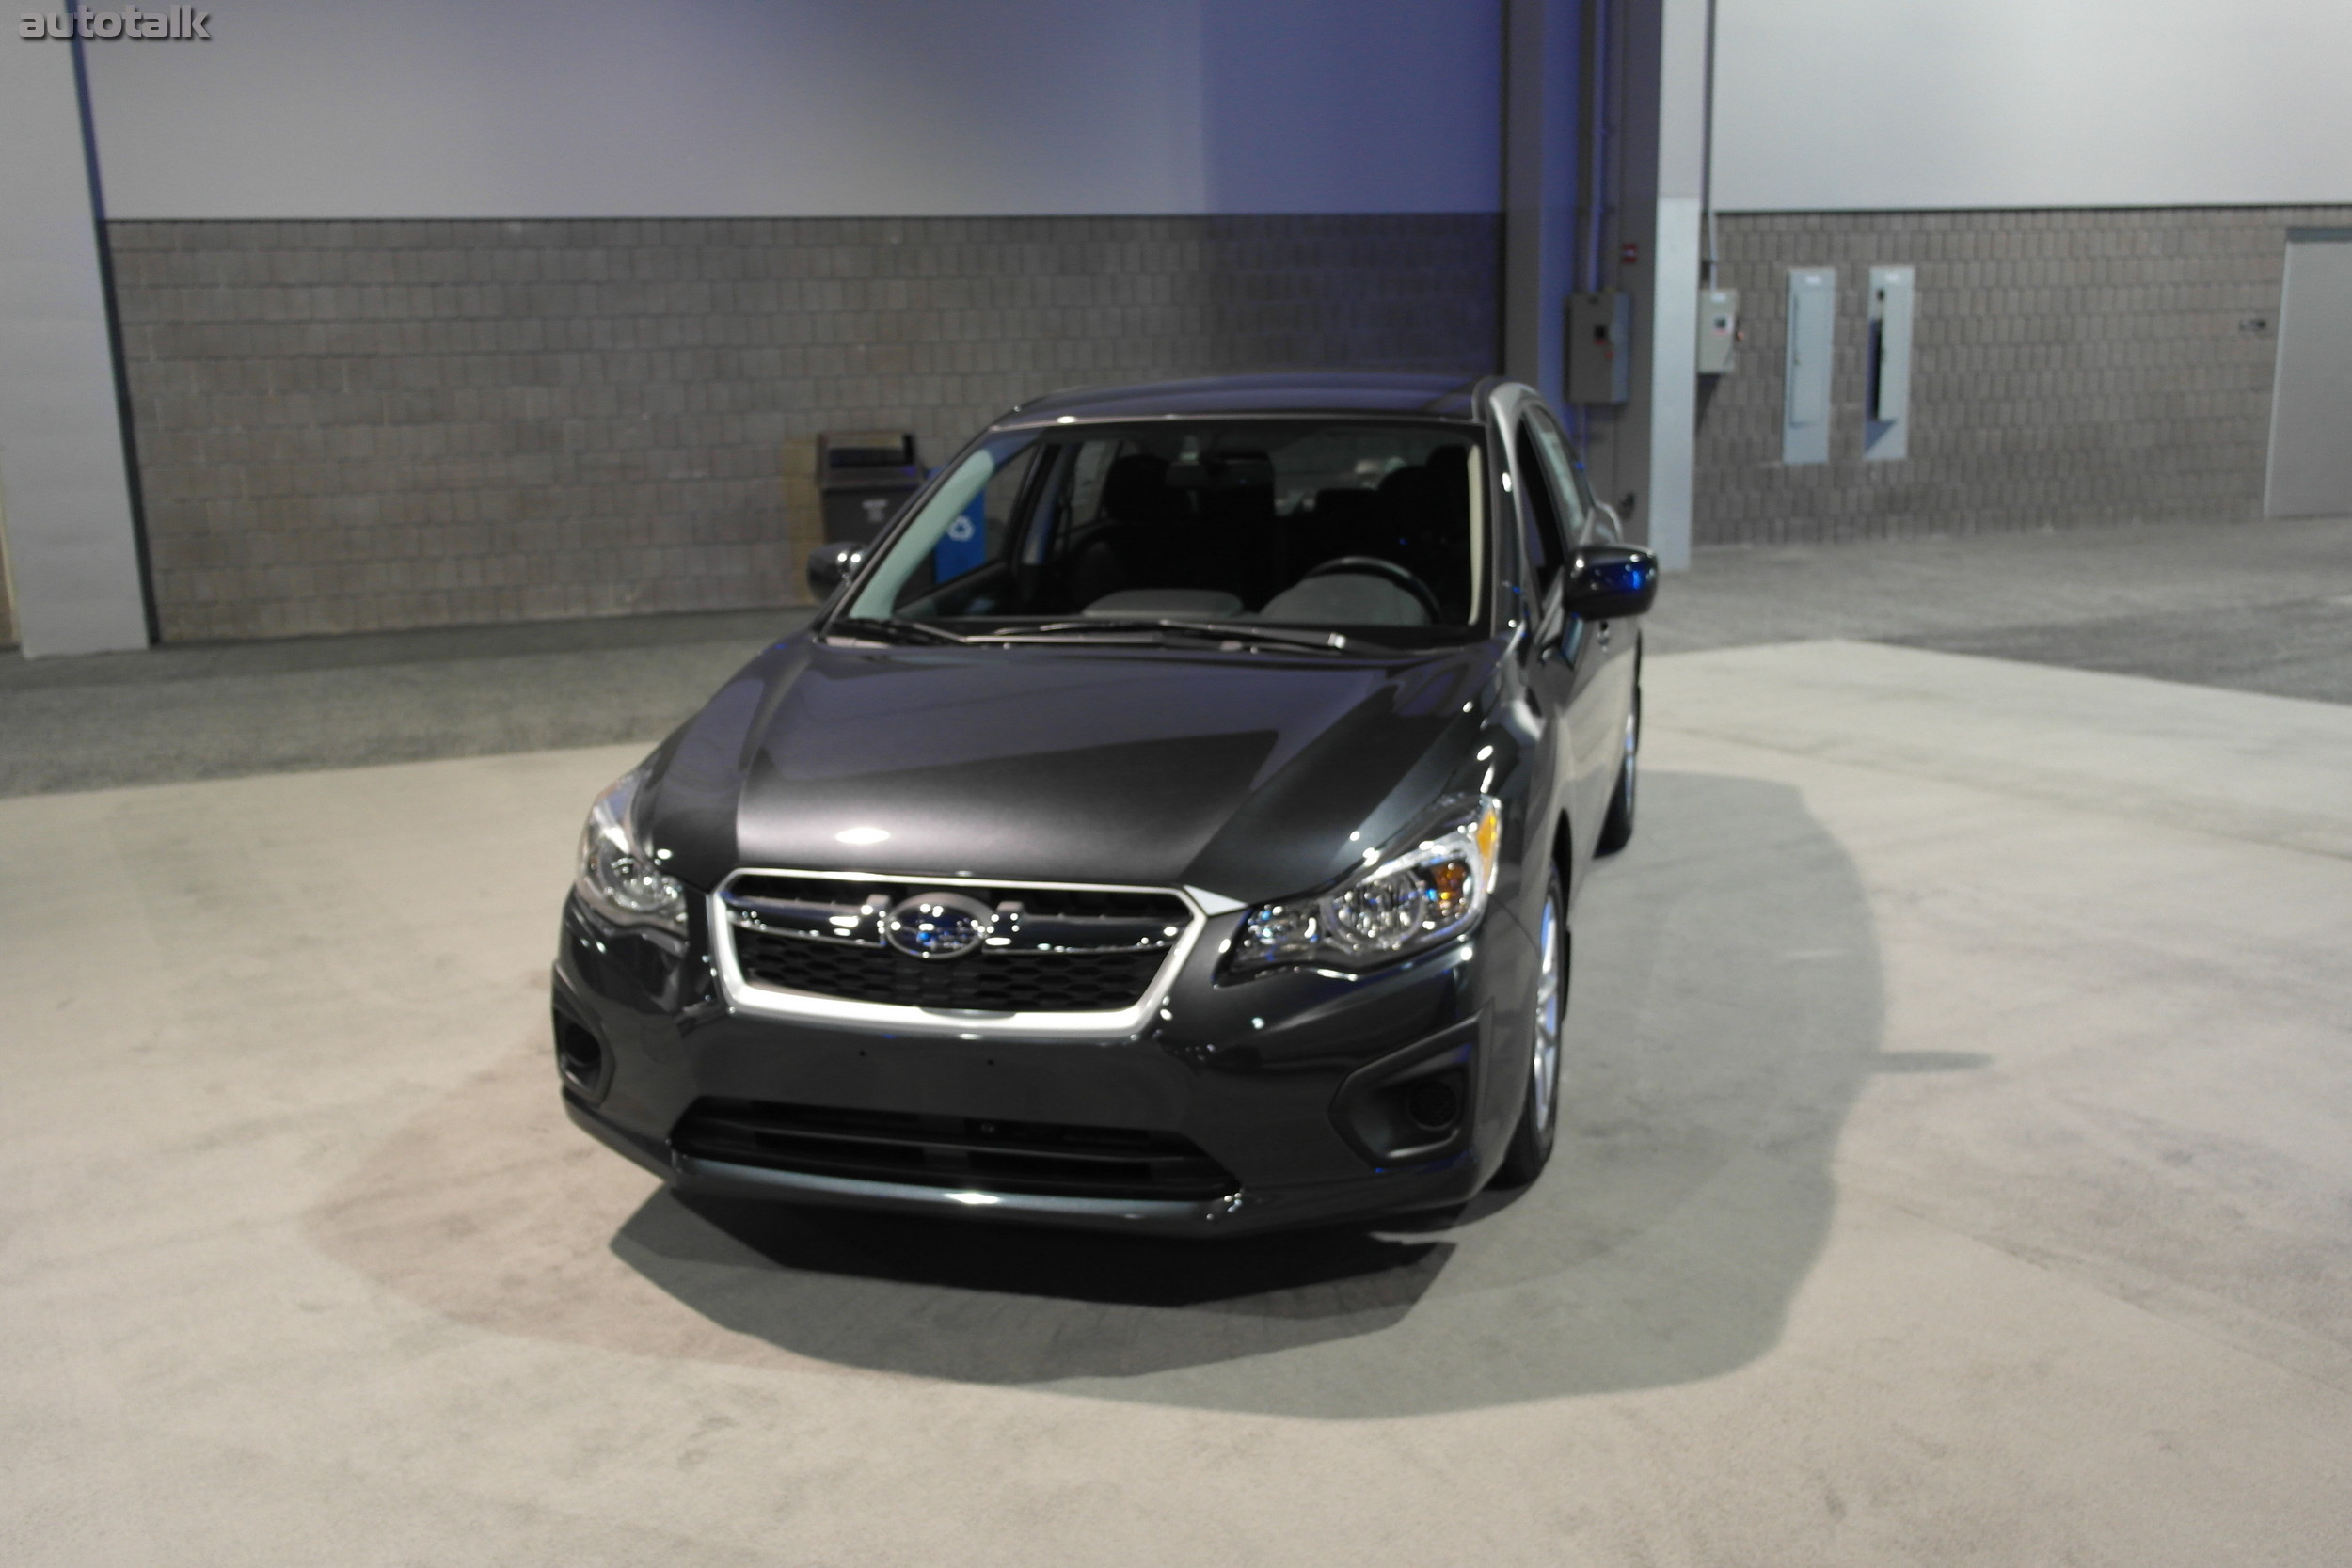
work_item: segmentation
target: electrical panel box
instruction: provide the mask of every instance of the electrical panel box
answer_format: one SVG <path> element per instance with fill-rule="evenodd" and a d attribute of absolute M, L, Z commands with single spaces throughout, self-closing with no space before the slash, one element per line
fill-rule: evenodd
<path fill-rule="evenodd" d="M 1835 268 L 1796 268 L 1788 273 L 1788 336 L 1786 358 L 1782 462 L 1787 465 L 1822 464 L 1829 461 L 1836 283 Z"/>
<path fill-rule="evenodd" d="M 1697 373 L 1704 375 L 1721 375 L 1733 372 L 1739 331 L 1739 296 L 1737 291 L 1703 289 L 1698 293 Z"/>
<path fill-rule="evenodd" d="M 1909 266 L 1875 266 L 1869 272 L 1869 356 L 1864 450 L 1865 460 L 1893 460 L 1907 457 L 1915 287 L 1915 269 Z"/>
<path fill-rule="evenodd" d="M 1618 289 L 1571 294 L 1569 298 L 1566 400 L 1575 404 L 1624 404 L 1629 401 L 1632 355 L 1632 302 L 1630 294 Z"/>

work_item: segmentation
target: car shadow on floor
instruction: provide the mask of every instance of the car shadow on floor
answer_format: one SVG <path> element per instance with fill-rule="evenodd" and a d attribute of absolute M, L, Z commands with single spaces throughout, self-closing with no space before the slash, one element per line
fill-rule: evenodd
<path fill-rule="evenodd" d="M 616 1256 L 721 1324 L 806 1355 L 866 1368 L 991 1383 L 1030 1383 L 1075 1377 L 1125 1378 L 1230 1358 L 1238 1338 L 1263 1352 L 1371 1333 L 1403 1319 L 1444 1266 L 1451 1242 L 1401 1241 L 1345 1227 L 1202 1243 L 680 1196 L 665 1191 L 651 1197 L 612 1240 Z M 976 1341 L 966 1329 L 992 1319 L 997 1329 Z"/>
<path fill-rule="evenodd" d="M 653 1195 L 611 1241 L 616 1258 L 710 1322 L 818 1363 L 963 1382 L 1040 1386 L 1102 1397 L 1329 1418 L 1375 1418 L 1690 1381 L 1732 1370 L 1771 1348 L 1826 1235 L 1836 1198 L 1829 1161 L 1859 1085 L 1877 1068 L 1883 1013 L 1879 952 L 1865 892 L 1851 860 L 1788 786 L 1751 779 L 1651 770 L 1635 846 L 1596 872 L 1577 909 L 1572 1058 L 1561 1146 L 1546 1177 L 1522 1195 L 1489 1195 L 1463 1212 L 1386 1227 L 1183 1243 Z M 1899 1064 L 1901 1070 L 1966 1070 L 1974 1061 Z"/>

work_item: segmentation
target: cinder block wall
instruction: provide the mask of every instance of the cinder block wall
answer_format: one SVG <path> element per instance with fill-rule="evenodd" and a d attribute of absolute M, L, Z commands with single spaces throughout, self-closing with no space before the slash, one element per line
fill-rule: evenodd
<path fill-rule="evenodd" d="M 2261 515 L 2286 232 L 2290 228 L 2352 225 L 2352 207 L 1723 214 L 1721 284 L 1740 291 L 1746 335 L 1736 373 L 1701 387 L 1693 538 L 1702 545 L 1813 541 L 2168 520 L 2248 521 Z M 1788 267 L 1836 265 L 1839 285 L 1832 462 L 1792 468 L 1779 464 Z M 1862 462 L 1867 268 L 1904 262 L 1917 269 L 1909 459 Z"/>
<path fill-rule="evenodd" d="M 813 438 L 822 429 L 912 428 L 934 464 L 1004 407 L 1059 386 L 1313 365 L 1477 372 L 1492 368 L 1499 333 L 1499 220 L 1490 214 L 1335 216 L 552 221 L 124 222 L 111 225 L 159 606 L 167 640 L 253 637 L 790 602 L 802 596 L 798 563 L 814 538 Z"/>

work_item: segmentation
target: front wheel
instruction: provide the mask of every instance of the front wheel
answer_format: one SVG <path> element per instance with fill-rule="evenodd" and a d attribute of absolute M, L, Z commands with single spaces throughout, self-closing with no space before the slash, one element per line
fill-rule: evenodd
<path fill-rule="evenodd" d="M 1557 1139 L 1563 1048 L 1570 950 L 1561 879 L 1555 867 L 1549 878 L 1538 934 L 1541 960 L 1534 986 L 1533 1046 L 1523 1109 L 1496 1178 L 1502 1186 L 1518 1187 L 1532 1183 L 1546 1166 Z"/>

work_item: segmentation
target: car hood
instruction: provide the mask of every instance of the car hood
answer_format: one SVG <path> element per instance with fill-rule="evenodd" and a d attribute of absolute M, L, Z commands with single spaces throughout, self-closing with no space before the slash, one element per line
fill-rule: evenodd
<path fill-rule="evenodd" d="M 738 865 L 1196 888 L 1249 902 L 1319 886 L 1431 802 L 1468 755 L 1499 643 L 1375 658 L 1093 647 L 843 647 L 798 636 L 755 658 L 655 755 L 639 826 L 687 881 L 707 888 Z"/>

